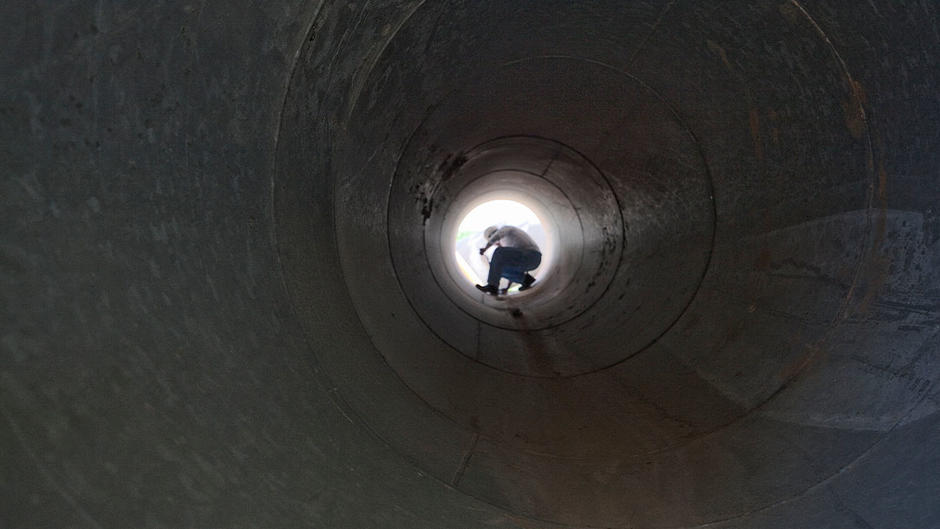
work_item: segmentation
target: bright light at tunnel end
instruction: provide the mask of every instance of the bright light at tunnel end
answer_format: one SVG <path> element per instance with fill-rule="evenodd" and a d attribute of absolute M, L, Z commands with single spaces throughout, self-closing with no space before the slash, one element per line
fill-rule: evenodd
<path fill-rule="evenodd" d="M 484 230 L 490 226 L 515 226 L 527 232 L 539 247 L 543 254 L 542 265 L 529 273 L 538 279 L 549 269 L 551 258 L 551 243 L 547 227 L 534 211 L 520 202 L 514 200 L 497 199 L 484 202 L 471 209 L 462 219 L 456 230 L 454 252 L 456 266 L 461 276 L 472 284 L 485 284 L 489 268 L 489 262 L 496 247 L 492 247 L 482 256 L 478 250 L 486 245 Z M 514 284 L 509 292 L 516 292 L 520 285 Z M 503 279 L 500 287 L 505 288 L 508 280 Z"/>

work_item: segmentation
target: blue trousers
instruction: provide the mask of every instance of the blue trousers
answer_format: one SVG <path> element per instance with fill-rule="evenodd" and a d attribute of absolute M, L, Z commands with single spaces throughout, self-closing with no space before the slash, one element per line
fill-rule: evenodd
<path fill-rule="evenodd" d="M 499 287 L 500 278 L 505 277 L 511 282 L 520 283 L 524 281 L 526 272 L 537 268 L 541 261 L 541 253 L 534 250 L 523 249 L 508 247 L 497 247 L 490 262 L 488 277 L 488 284 Z"/>

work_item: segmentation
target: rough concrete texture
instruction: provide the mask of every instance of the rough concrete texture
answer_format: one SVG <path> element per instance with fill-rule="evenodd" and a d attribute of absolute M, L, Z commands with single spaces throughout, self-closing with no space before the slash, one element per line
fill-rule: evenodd
<path fill-rule="evenodd" d="M 0 528 L 497 528 L 940 529 L 940 11 L 935 2 L 890 0 L 660 1 L 377 1 L 13 2 L 0 4 L 1 321 L 0 344 Z M 553 283 L 505 300 L 482 299 L 442 270 L 439 242 L 454 205 L 472 201 L 488 171 L 514 171 L 546 182 L 514 190 L 559 207 L 562 272 Z M 512 147 L 495 159 L 479 156 L 494 139 Z"/>

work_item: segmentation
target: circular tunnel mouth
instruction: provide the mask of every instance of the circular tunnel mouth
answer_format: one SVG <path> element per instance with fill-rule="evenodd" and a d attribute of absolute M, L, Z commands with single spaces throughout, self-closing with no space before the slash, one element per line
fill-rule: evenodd
<path fill-rule="evenodd" d="M 534 136 L 508 136 L 486 141 L 468 149 L 442 150 L 414 142 L 404 147 L 387 200 L 389 249 L 401 291 L 423 323 L 454 350 L 478 362 L 501 371 L 535 377 L 569 377 L 602 370 L 629 358 L 651 345 L 677 321 L 698 288 L 711 246 L 713 221 L 707 171 L 681 128 L 659 124 L 660 134 L 672 136 L 694 163 L 654 181 L 640 171 L 625 170 L 622 162 L 605 161 L 616 178 L 612 179 L 585 155 L 560 141 Z M 549 273 L 539 278 L 538 287 L 508 297 L 483 294 L 460 273 L 454 255 L 454 237 L 465 214 L 481 203 L 497 198 L 510 199 L 530 205 L 550 228 L 553 253 Z M 578 330 L 595 325 L 613 325 L 624 338 L 617 346 L 583 347 L 587 342 Z M 529 356 L 543 342 L 557 344 L 535 364 Z M 662 184 L 670 178 L 680 183 L 673 189 Z M 420 129 L 416 136 L 428 141 Z"/>
<path fill-rule="evenodd" d="M 416 182 L 409 178 L 410 171 L 400 169 L 392 192 L 419 189 L 419 195 L 406 202 L 400 199 L 389 202 L 389 228 L 390 244 L 402 289 L 422 318 L 442 337 L 449 335 L 448 326 L 435 327 L 433 323 L 442 310 L 441 297 L 449 301 L 449 307 L 480 323 L 503 330 L 528 332 L 551 328 L 569 321 L 590 308 L 600 297 L 618 269 L 623 237 L 623 226 L 617 202 L 604 177 L 589 160 L 568 147 L 552 140 L 530 137 L 508 137 L 486 142 L 467 151 L 453 154 L 437 165 L 438 171 Z M 498 297 L 482 294 L 459 272 L 460 266 L 454 257 L 455 235 L 466 215 L 476 207 L 496 199 L 511 200 L 529 207 L 544 229 L 546 237 L 545 262 L 536 288 L 510 296 Z M 413 262 L 414 256 L 404 253 L 416 246 L 421 248 L 427 271 L 402 266 L 398 263 Z M 435 292 L 419 286 L 428 271 L 439 289 Z M 461 160 L 456 169 L 446 160 Z M 400 208 L 403 204 L 417 204 L 422 207 Z M 423 240 L 409 242 L 416 234 Z"/>

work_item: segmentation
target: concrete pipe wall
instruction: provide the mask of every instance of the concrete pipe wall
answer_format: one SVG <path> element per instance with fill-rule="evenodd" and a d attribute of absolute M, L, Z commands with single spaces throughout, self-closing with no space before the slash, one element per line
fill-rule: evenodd
<path fill-rule="evenodd" d="M 0 260 L 4 312 L 0 346 L 0 527 L 64 527 L 581 528 L 940 528 L 940 70 L 940 11 L 932 2 L 720 2 L 422 1 L 360 2 L 7 2 L 0 9 L 4 21 L 0 110 L 3 221 Z M 453 233 L 463 213 L 486 198 L 519 199 L 546 220 L 554 254 L 550 268 L 528 292 L 496 298 L 481 295 L 454 270 Z"/>

